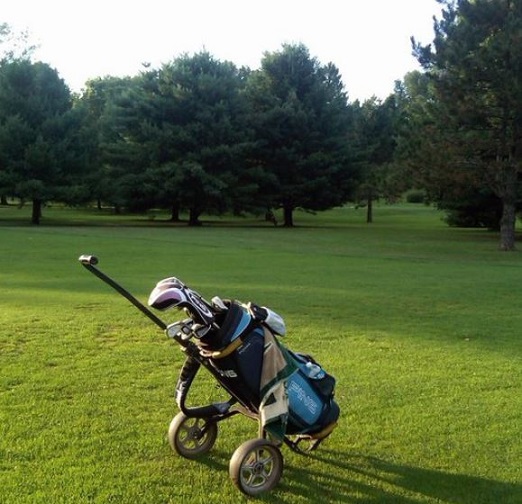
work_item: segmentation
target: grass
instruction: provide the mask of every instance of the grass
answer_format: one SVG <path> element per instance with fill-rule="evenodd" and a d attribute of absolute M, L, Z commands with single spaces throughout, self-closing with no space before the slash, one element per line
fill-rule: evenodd
<path fill-rule="evenodd" d="M 172 394 L 183 357 L 176 346 L 125 300 L 80 267 L 76 259 L 82 253 L 98 254 L 101 268 L 144 301 L 157 280 L 175 274 L 208 298 L 216 294 L 266 304 L 282 314 L 288 326 L 287 346 L 313 354 L 338 380 L 337 395 L 342 411 L 339 427 L 314 455 L 303 457 L 284 449 L 285 468 L 281 485 L 258 501 L 274 503 L 391 503 L 514 504 L 522 501 L 522 389 L 522 313 L 517 300 L 522 299 L 521 254 L 497 252 L 497 236 L 488 232 L 446 228 L 435 211 L 422 205 L 379 206 L 373 225 L 364 224 L 364 210 L 339 209 L 315 216 L 296 214 L 296 229 L 275 228 L 255 219 L 214 220 L 198 230 L 165 222 L 164 216 L 115 218 L 109 214 L 48 208 L 41 227 L 28 226 L 26 209 L 0 208 L 0 500 L 3 504 L 46 503 L 169 503 L 246 502 L 228 479 L 228 462 L 235 448 L 256 435 L 257 425 L 242 417 L 222 423 L 215 449 L 199 461 L 187 461 L 172 453 L 165 438 L 168 425 L 176 410 Z M 194 386 L 193 401 L 204 404 L 219 393 L 213 381 L 202 372 Z"/>

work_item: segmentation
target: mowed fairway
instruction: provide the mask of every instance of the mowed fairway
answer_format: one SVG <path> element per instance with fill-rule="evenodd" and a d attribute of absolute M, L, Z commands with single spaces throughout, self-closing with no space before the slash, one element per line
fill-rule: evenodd
<path fill-rule="evenodd" d="M 267 305 L 285 317 L 288 333 L 284 341 L 291 349 L 310 353 L 337 378 L 337 397 L 342 413 L 337 431 L 311 456 L 302 456 L 282 447 L 285 464 L 281 485 L 258 501 L 276 503 L 387 503 L 516 504 L 522 502 L 522 254 L 497 252 L 497 235 L 485 231 L 450 229 L 441 222 L 441 215 L 427 206 L 378 206 L 372 226 L 364 223 L 364 210 L 339 209 L 315 216 L 296 213 L 296 229 L 277 228 L 257 220 L 216 220 L 197 229 L 170 225 L 160 220 L 123 218 L 124 226 L 112 226 L 116 217 L 45 208 L 42 227 L 29 227 L 16 209 L 0 207 L 0 504 L 96 504 L 233 503 L 248 501 L 234 487 L 228 475 L 228 463 L 236 447 L 257 435 L 257 424 L 241 416 L 222 422 L 213 452 L 193 462 L 173 454 L 165 436 L 176 408 L 172 395 L 183 356 L 176 345 L 123 298 L 84 269 L 76 259 L 84 252 L 100 256 L 100 268 L 145 302 L 156 281 L 174 274 L 207 298 L 218 295 Z M 201 371 L 190 401 L 202 404 L 221 394 L 214 381 Z M 169 322 L 182 317 L 175 311 L 162 315 Z"/>

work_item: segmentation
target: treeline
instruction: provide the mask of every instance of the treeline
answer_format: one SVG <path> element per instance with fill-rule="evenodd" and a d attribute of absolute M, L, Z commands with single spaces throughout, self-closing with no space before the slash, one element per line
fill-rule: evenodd
<path fill-rule="evenodd" d="M 279 51 L 265 54 L 258 71 L 215 59 L 208 51 L 178 57 L 156 69 L 144 67 L 140 75 L 124 78 L 108 77 L 89 80 L 80 96 L 72 94 L 57 72 L 44 63 L 31 61 L 31 50 L 18 54 L 5 50 L 0 63 L 0 197 L 14 196 L 33 203 L 32 221 L 39 223 L 44 201 L 59 201 L 76 206 L 94 202 L 111 206 L 117 211 L 144 211 L 151 208 L 169 209 L 173 221 L 187 211 L 190 225 L 199 225 L 201 214 L 260 213 L 282 208 L 285 226 L 292 226 L 294 209 L 320 211 L 352 201 L 366 206 L 368 222 L 372 220 L 372 202 L 379 197 L 392 200 L 409 188 L 420 190 L 425 200 L 446 211 L 449 224 L 501 229 L 501 249 L 514 249 L 516 215 L 520 206 L 520 181 L 522 144 L 522 0 L 441 0 L 443 18 L 434 21 L 434 43 L 424 47 L 412 39 L 412 48 L 424 71 L 407 74 L 386 100 L 350 101 L 336 65 L 319 63 L 302 44 L 284 44 Z M 8 39 L 9 26 L 0 24 L 0 45 Z"/>
<path fill-rule="evenodd" d="M 347 202 L 353 192 L 356 170 L 349 138 L 353 119 L 338 71 L 333 65 L 321 66 L 302 45 L 286 45 L 281 51 L 265 57 L 262 70 L 253 72 L 216 59 L 209 52 L 181 56 L 157 69 L 144 69 L 139 76 L 124 78 L 109 77 L 88 81 L 82 96 L 73 96 L 55 71 L 45 64 L 24 59 L 5 60 L 0 69 L 0 139 L 1 193 L 33 201 L 33 222 L 38 223 L 43 202 L 53 200 L 76 205 L 94 201 L 112 206 L 117 210 L 143 211 L 152 208 L 169 208 L 175 221 L 182 210 L 189 212 L 189 225 L 198 225 L 201 213 L 246 212 L 264 212 L 272 208 L 283 208 L 286 226 L 292 226 L 293 209 L 322 210 Z"/>

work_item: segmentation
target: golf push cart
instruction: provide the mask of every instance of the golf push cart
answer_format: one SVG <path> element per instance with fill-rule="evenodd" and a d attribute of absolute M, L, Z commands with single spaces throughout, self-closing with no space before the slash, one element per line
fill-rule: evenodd
<path fill-rule="evenodd" d="M 150 295 L 148 305 L 153 309 L 162 311 L 174 307 L 184 311 L 187 318 L 167 324 L 150 309 L 97 267 L 98 259 L 91 255 L 83 255 L 78 259 L 84 267 L 122 295 L 183 348 L 185 359 L 176 386 L 176 403 L 181 411 L 173 418 L 168 431 L 168 439 L 173 451 L 186 458 L 193 459 L 211 451 L 218 434 L 218 423 L 240 413 L 258 422 L 258 436 L 241 444 L 232 455 L 229 466 L 229 474 L 235 485 L 245 494 L 255 496 L 274 488 L 281 478 L 283 467 L 281 448 L 284 444 L 294 451 L 304 453 L 314 450 L 336 427 L 340 411 L 334 399 L 335 380 L 311 356 L 290 351 L 278 339 L 286 333 L 284 323 L 280 316 L 268 308 L 215 297 L 209 302 L 174 276 L 157 282 Z M 230 397 L 227 401 L 190 408 L 186 403 L 188 392 L 201 365 L 206 368 Z"/>

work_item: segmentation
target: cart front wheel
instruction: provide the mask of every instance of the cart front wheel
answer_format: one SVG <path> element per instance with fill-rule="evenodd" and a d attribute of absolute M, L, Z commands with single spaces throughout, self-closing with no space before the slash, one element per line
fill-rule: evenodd
<path fill-rule="evenodd" d="M 256 496 L 264 492 L 272 490 L 278 483 L 281 477 L 283 468 L 283 460 L 281 452 L 277 446 L 268 440 L 260 438 L 247 441 L 238 447 L 231 458 L 229 466 L 229 473 L 232 480 L 237 487 L 244 493 L 251 496 Z"/>
<path fill-rule="evenodd" d="M 169 443 L 172 449 L 180 455 L 189 459 L 193 459 L 210 451 L 214 445 L 217 437 L 218 431 L 217 423 L 209 421 L 208 419 L 187 417 L 184 413 L 180 412 L 173 419 L 169 427 L 168 434 Z"/>

